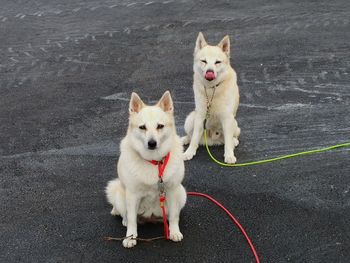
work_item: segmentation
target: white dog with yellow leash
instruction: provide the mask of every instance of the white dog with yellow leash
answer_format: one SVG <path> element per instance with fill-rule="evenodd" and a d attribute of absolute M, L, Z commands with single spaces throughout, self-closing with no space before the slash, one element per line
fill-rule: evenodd
<path fill-rule="evenodd" d="M 158 220 L 164 218 L 166 238 L 176 242 L 182 240 L 183 236 L 179 228 L 179 215 L 186 202 L 186 192 L 181 183 L 184 177 L 183 145 L 176 133 L 173 111 L 173 102 L 170 94 L 167 90 L 155 106 L 146 106 L 136 93 L 132 93 L 129 109 L 129 125 L 126 137 L 122 141 L 120 147 L 121 152 L 117 168 L 119 177 L 109 182 L 106 188 L 107 199 L 113 207 L 111 215 L 121 215 L 123 225 L 127 227 L 126 237 L 123 241 L 123 246 L 129 248 L 136 245 L 137 229 L 137 221 L 138 217 L 150 220 Z M 166 216 L 169 221 L 169 232 L 168 230 Z"/>
<path fill-rule="evenodd" d="M 227 35 L 215 46 L 208 45 L 202 33 L 199 33 L 194 52 L 194 81 L 193 86 L 195 102 L 195 110 L 190 113 L 186 119 L 185 124 L 185 130 L 187 135 L 182 138 L 183 144 L 190 144 L 184 155 L 184 160 L 191 160 L 195 154 L 199 144 L 204 144 L 203 133 L 204 129 L 203 124 L 206 119 L 207 139 L 208 145 L 225 145 L 224 156 L 225 163 L 235 163 L 234 148 L 239 144 L 238 137 L 240 134 L 240 129 L 235 118 L 239 103 L 239 92 L 236 73 L 230 64 L 230 41 Z"/>

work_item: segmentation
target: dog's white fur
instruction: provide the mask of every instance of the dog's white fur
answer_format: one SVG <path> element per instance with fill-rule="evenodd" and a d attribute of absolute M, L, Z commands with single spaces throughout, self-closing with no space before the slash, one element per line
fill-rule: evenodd
<path fill-rule="evenodd" d="M 170 158 L 164 172 L 163 179 L 165 184 L 166 198 L 166 210 L 169 222 L 170 239 L 174 241 L 181 241 L 183 236 L 179 228 L 179 215 L 186 202 L 186 193 L 184 188 L 181 183 L 184 176 L 183 148 L 181 140 L 176 133 L 173 111 L 173 104 L 170 93 L 167 91 L 155 106 L 149 106 L 145 105 L 136 93 L 132 93 L 129 109 L 129 125 L 127 135 L 122 141 L 120 147 L 121 152 L 117 167 L 119 178 L 109 182 L 106 188 L 106 194 L 108 201 L 113 207 L 111 215 L 121 215 L 123 225 L 127 227 L 127 231 L 126 236 L 130 236 L 137 237 L 137 215 L 146 218 L 162 217 L 159 200 L 158 181 L 158 167 L 148 162 L 150 160 L 154 160 L 161 161 L 170 151 Z M 123 247 L 130 248 L 136 245 L 136 240 L 129 238 L 123 240 Z M 148 143 L 151 139 L 157 142 L 157 148 L 152 150 L 148 149 Z M 165 127 L 159 128 L 160 123 Z"/>
<path fill-rule="evenodd" d="M 225 145 L 224 156 L 225 163 L 235 163 L 234 148 L 239 144 L 238 137 L 240 134 L 240 129 L 235 118 L 239 103 L 239 90 L 237 84 L 237 77 L 236 73 L 230 64 L 230 41 L 227 35 L 215 46 L 208 45 L 201 31 L 197 38 L 194 53 L 194 81 L 193 86 L 195 102 L 195 110 L 188 115 L 185 122 L 185 130 L 187 135 L 182 138 L 183 144 L 190 144 L 184 155 L 184 159 L 189 160 L 193 158 L 199 145 L 204 143 L 203 134 L 203 123 L 206 117 L 207 103 L 207 98 L 205 92 L 205 88 L 210 101 L 215 87 L 216 91 L 212 101 L 210 112 L 210 116 L 206 124 L 208 135 L 208 145 Z M 215 79 L 210 81 L 205 78 L 205 75 L 208 70 L 214 71 Z"/>

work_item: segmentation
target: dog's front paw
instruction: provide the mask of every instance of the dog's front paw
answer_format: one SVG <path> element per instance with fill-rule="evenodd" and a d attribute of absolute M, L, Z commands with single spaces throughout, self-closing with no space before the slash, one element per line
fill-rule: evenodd
<path fill-rule="evenodd" d="M 170 240 L 175 241 L 173 242 L 178 242 L 182 240 L 183 238 L 183 234 L 179 231 L 173 231 L 175 232 L 170 232 L 170 237 L 169 235 Z"/>
<path fill-rule="evenodd" d="M 134 239 L 132 239 L 137 237 L 134 235 L 131 237 L 127 238 L 123 240 L 123 246 L 126 248 L 130 248 L 134 247 L 137 243 L 138 242 Z"/>
<path fill-rule="evenodd" d="M 237 161 L 235 156 L 233 155 L 225 155 L 225 159 L 224 157 L 225 163 L 232 164 L 236 163 L 236 161 Z"/>
<path fill-rule="evenodd" d="M 190 149 L 187 149 L 183 155 L 183 159 L 186 160 L 191 160 L 196 153 L 197 152 Z"/>
<path fill-rule="evenodd" d="M 236 147 L 239 145 L 239 140 L 237 138 L 233 138 L 233 146 Z"/>

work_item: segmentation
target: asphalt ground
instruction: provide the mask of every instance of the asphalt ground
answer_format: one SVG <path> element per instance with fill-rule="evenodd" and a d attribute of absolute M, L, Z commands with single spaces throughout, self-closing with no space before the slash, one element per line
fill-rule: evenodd
<path fill-rule="evenodd" d="M 194 108 L 192 86 L 192 57 L 196 35 L 202 30 L 210 43 L 215 43 L 228 33 L 231 39 L 231 61 L 238 74 L 241 98 L 238 119 L 242 132 L 236 154 L 238 162 L 256 160 L 349 141 L 350 127 L 350 5 L 349 1 L 256 1 L 160 1 L 66 0 L 8 1 L 2 0 L 0 12 L 0 262 L 253 262 L 253 257 L 243 237 L 221 210 L 202 198 L 190 197 L 182 213 L 180 226 L 185 239 L 180 243 L 166 242 L 140 243 L 131 250 L 124 249 L 120 242 L 105 242 L 103 236 L 122 236 L 126 233 L 120 219 L 112 217 L 103 193 L 106 182 L 115 177 L 116 161 L 119 155 L 119 142 L 126 132 L 128 115 L 128 101 L 132 90 L 137 92 L 148 103 L 158 100 L 165 90 L 171 90 L 175 105 L 176 122 L 179 134 L 184 135 L 183 125 L 186 115 Z M 194 159 L 186 163 L 185 186 L 187 190 L 208 193 L 221 202 L 239 219 L 251 237 L 263 262 L 350 262 L 350 175 L 349 148 L 251 167 L 223 168 L 211 162 L 203 146 Z M 147 224 L 139 228 L 139 236 L 150 237 L 162 234 L 162 225 Z M 214 147 L 212 152 L 221 160 L 224 147 Z"/>

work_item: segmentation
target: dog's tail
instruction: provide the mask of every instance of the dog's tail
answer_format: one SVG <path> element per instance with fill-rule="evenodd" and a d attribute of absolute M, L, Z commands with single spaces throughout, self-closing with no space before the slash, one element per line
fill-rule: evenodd
<path fill-rule="evenodd" d="M 123 186 L 119 179 L 115 179 L 110 181 L 109 181 L 107 186 L 105 189 L 107 200 L 113 207 L 112 212 L 110 212 L 114 215 L 119 215 L 125 209 L 122 209 L 124 208 L 119 206 L 124 206 L 124 204 L 123 200 L 125 196 L 125 191 Z"/>

